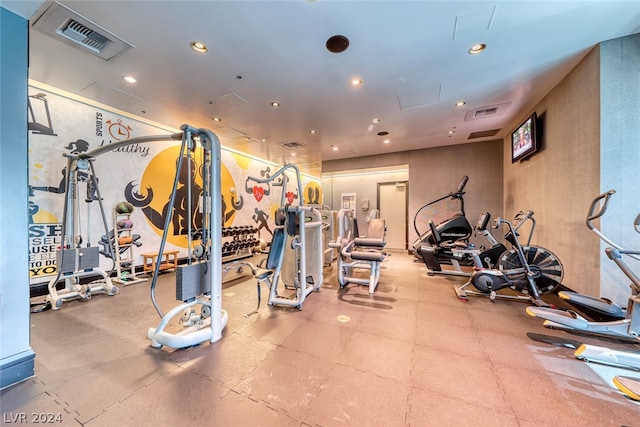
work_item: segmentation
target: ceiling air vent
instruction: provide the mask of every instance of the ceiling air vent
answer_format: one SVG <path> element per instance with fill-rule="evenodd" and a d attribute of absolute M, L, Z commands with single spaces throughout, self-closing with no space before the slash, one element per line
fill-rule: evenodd
<path fill-rule="evenodd" d="M 489 107 L 491 108 L 480 109 L 475 111 L 474 116 L 474 118 L 477 118 L 490 116 L 494 115 L 498 112 L 498 108 L 496 107 Z"/>
<path fill-rule="evenodd" d="M 501 129 L 493 129 L 491 130 L 482 131 L 474 132 L 470 133 L 467 139 L 469 140 L 474 139 L 482 138 L 491 137 L 495 136 Z"/>
<path fill-rule="evenodd" d="M 65 43 L 91 53 L 107 61 L 116 57 L 134 46 L 63 5 L 57 2 L 52 2 L 50 6 L 39 16 L 33 22 L 33 28 L 39 31 Z"/>
<path fill-rule="evenodd" d="M 287 149 L 291 150 L 300 148 L 305 147 L 305 145 L 299 142 L 295 141 L 288 141 L 290 142 L 286 142 L 279 144 L 282 146 Z"/>
<path fill-rule="evenodd" d="M 505 103 L 498 104 L 496 105 L 486 106 L 473 110 L 468 111 L 465 116 L 465 121 L 477 120 L 501 116 L 510 104 L 510 101 Z"/>
<path fill-rule="evenodd" d="M 57 31 L 64 36 L 76 42 L 81 44 L 99 54 L 106 46 L 109 41 L 106 37 L 72 19 L 71 19 L 62 30 Z"/>

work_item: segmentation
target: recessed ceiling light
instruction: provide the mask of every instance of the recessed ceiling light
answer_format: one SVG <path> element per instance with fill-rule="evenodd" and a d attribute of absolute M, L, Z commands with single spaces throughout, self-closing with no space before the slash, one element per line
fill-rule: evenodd
<path fill-rule="evenodd" d="M 137 79 L 135 77 L 127 75 L 122 78 L 128 83 L 133 84 L 137 83 Z"/>
<path fill-rule="evenodd" d="M 218 117 L 213 117 L 212 120 L 218 122 L 220 122 L 222 119 Z"/>
<path fill-rule="evenodd" d="M 193 50 L 199 53 L 206 53 L 208 49 L 204 43 L 197 41 L 192 41 L 190 45 Z"/>
<path fill-rule="evenodd" d="M 280 103 L 276 101 L 272 101 L 270 105 L 273 107 L 279 107 L 280 105 Z"/>
<path fill-rule="evenodd" d="M 473 55 L 478 54 L 482 52 L 486 49 L 486 44 L 484 43 L 477 43 L 479 44 L 475 44 L 469 49 L 468 53 Z"/>
<path fill-rule="evenodd" d="M 451 136 L 451 134 L 455 134 L 455 130 L 451 130 L 448 132 Z"/>
<path fill-rule="evenodd" d="M 378 118 L 374 118 L 372 121 L 372 123 L 377 124 L 378 122 L 379 124 L 381 120 Z"/>
<path fill-rule="evenodd" d="M 362 84 L 362 80 L 360 79 L 355 78 L 351 80 L 350 81 L 350 85 L 353 86 L 358 86 Z"/>
<path fill-rule="evenodd" d="M 291 153 L 291 156 L 294 157 L 296 156 L 296 153 Z"/>
<path fill-rule="evenodd" d="M 311 134 L 315 134 L 318 132 L 314 129 L 313 129 L 308 132 Z"/>
<path fill-rule="evenodd" d="M 261 139 L 262 144 L 263 143 L 266 143 L 267 141 L 267 139 L 263 139 L 265 138 Z"/>
<path fill-rule="evenodd" d="M 388 139 L 386 139 L 382 142 L 385 144 L 389 144 L 390 142 L 390 140 Z"/>
<path fill-rule="evenodd" d="M 338 147 L 334 146 L 332 146 L 332 150 L 334 151 L 338 151 Z"/>
<path fill-rule="evenodd" d="M 467 104 L 466 103 L 465 101 L 459 101 L 455 103 L 455 107 L 461 107 Z"/>

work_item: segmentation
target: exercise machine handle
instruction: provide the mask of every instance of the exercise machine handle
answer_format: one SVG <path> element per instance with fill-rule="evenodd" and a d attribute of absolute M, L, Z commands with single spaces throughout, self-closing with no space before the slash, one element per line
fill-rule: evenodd
<path fill-rule="evenodd" d="M 610 246 L 636 260 L 640 261 L 640 257 L 632 252 L 634 251 L 627 251 L 620 245 L 610 239 L 606 236 L 594 225 L 592 221 L 601 217 L 606 211 L 611 196 L 616 193 L 615 190 L 610 190 L 597 196 L 592 202 L 586 219 L 586 223 L 589 229 L 596 234 L 599 238 Z M 640 233 L 640 214 L 634 219 L 634 229 Z"/>
<path fill-rule="evenodd" d="M 417 210 L 413 220 L 414 230 L 418 236 L 422 236 L 422 233 L 418 229 L 417 220 L 419 215 L 422 210 L 432 205 L 448 198 L 460 200 L 460 211 L 464 216 L 464 201 L 462 196 L 464 195 L 464 189 L 468 180 L 468 176 L 464 175 L 462 178 L 455 192 L 452 192 L 448 194 L 430 202 L 424 205 Z"/>
<path fill-rule="evenodd" d="M 605 213 L 610 199 L 613 194 L 615 194 L 615 190 L 610 190 L 606 192 L 601 194 L 594 199 L 591 204 L 587 217 L 586 221 L 588 228 L 593 230 L 594 226 L 592 223 L 592 221 L 601 217 Z"/>
<path fill-rule="evenodd" d="M 457 196 L 463 194 L 464 190 L 469 178 L 466 174 L 465 176 L 463 176 L 459 184 L 455 193 L 452 193 Z"/>
<path fill-rule="evenodd" d="M 476 226 L 476 230 L 481 231 L 481 232 L 486 230 L 489 224 L 491 217 L 490 212 L 486 212 L 481 215 L 481 216 Z"/>

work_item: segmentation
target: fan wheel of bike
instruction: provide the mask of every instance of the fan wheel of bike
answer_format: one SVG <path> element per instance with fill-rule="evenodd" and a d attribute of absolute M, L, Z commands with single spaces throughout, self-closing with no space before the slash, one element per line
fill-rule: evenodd
<path fill-rule="evenodd" d="M 542 247 L 532 245 L 528 247 L 522 247 L 523 252 L 533 274 L 534 281 L 540 294 L 546 294 L 552 292 L 563 280 L 563 265 L 554 253 Z M 522 264 L 516 250 L 512 249 L 503 254 L 498 261 L 499 269 L 505 273 L 513 284 L 511 288 L 520 292 L 524 292 L 528 291 L 528 282 L 526 277 L 524 271 L 511 273 L 509 270 L 515 270 L 523 268 Z"/>

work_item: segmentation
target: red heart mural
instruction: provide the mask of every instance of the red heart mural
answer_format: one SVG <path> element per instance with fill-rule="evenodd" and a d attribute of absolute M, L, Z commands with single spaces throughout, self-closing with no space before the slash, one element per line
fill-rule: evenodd
<path fill-rule="evenodd" d="M 294 193 L 289 191 L 289 192 L 286 193 L 286 198 L 290 204 L 292 204 L 295 198 L 295 197 Z"/>
<path fill-rule="evenodd" d="M 256 200 L 259 202 L 261 201 L 264 195 L 264 189 L 260 187 L 256 186 L 254 186 L 253 189 L 253 194 Z"/>

